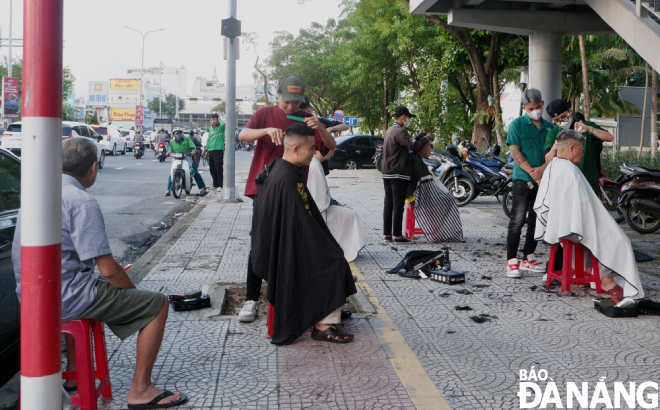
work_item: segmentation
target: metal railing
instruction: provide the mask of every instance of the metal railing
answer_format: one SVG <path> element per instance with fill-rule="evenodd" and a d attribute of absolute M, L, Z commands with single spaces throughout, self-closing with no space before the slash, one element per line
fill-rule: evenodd
<path fill-rule="evenodd" d="M 637 17 L 644 17 L 648 16 L 648 12 L 651 12 L 653 14 L 652 18 L 655 17 L 654 20 L 660 19 L 660 0 L 635 0 L 636 4 Z"/>

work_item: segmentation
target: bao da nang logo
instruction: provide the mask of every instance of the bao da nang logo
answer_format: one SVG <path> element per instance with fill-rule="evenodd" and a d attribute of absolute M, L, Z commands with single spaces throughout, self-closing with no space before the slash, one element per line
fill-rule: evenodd
<path fill-rule="evenodd" d="M 544 409 L 549 408 L 584 409 L 602 408 L 613 409 L 633 408 L 658 409 L 658 383 L 648 381 L 639 383 L 633 382 L 614 382 L 612 386 L 608 387 L 603 376 L 596 383 L 583 382 L 579 383 L 569 382 L 562 386 L 558 386 L 556 382 L 550 377 L 546 369 L 535 370 L 533 366 L 530 370 L 521 369 L 519 375 L 519 390 L 518 395 L 521 409 Z"/>

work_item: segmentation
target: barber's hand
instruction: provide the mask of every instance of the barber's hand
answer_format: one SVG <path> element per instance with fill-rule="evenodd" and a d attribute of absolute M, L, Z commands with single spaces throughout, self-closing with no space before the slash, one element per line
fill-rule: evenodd
<path fill-rule="evenodd" d="M 540 181 L 542 177 L 544 169 L 540 167 L 535 167 L 537 168 L 532 168 L 532 169 L 529 173 L 532 178 L 536 181 Z"/>
<path fill-rule="evenodd" d="M 278 146 L 283 144 L 283 132 L 281 129 L 277 128 L 267 128 L 266 130 L 267 134 L 271 137 L 273 143 L 277 146 Z"/>
<path fill-rule="evenodd" d="M 591 127 L 585 124 L 581 121 L 580 121 L 575 124 L 575 130 L 582 133 L 593 133 L 593 127 Z"/>
<path fill-rule="evenodd" d="M 559 142 L 555 141 L 551 149 L 553 151 L 559 150 L 558 149 L 558 143 Z"/>
<path fill-rule="evenodd" d="M 313 117 L 306 117 L 304 121 L 308 126 L 315 130 L 320 129 L 318 128 L 323 126 L 321 125 L 319 118 L 315 116 L 311 116 Z"/>

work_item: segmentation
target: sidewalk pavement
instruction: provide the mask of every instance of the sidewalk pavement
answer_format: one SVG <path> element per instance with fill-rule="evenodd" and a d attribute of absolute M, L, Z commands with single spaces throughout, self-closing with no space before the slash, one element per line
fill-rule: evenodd
<path fill-rule="evenodd" d="M 587 382 L 591 393 L 602 376 L 611 393 L 615 381 L 643 383 L 660 379 L 660 318 L 645 315 L 632 319 L 610 319 L 593 310 L 594 292 L 573 287 L 573 296 L 563 296 L 542 286 L 542 274 L 525 274 L 522 279 L 509 279 L 504 275 L 507 220 L 495 199 L 479 199 L 461 210 L 466 242 L 450 244 L 452 269 L 466 272 L 467 284 L 449 286 L 428 280 L 411 280 L 384 273 L 397 263 L 409 249 L 440 249 L 440 244 L 428 244 L 422 236 L 414 245 L 395 246 L 381 239 L 383 195 L 380 174 L 373 170 L 332 171 L 328 180 L 333 197 L 357 210 L 367 246 L 352 265 L 360 293 L 353 299 L 361 311 L 343 325 L 357 337 L 353 343 L 342 345 L 313 341 L 307 332 L 294 345 L 275 347 L 266 338 L 265 314 L 249 325 L 236 321 L 236 316 L 221 316 L 217 310 L 209 309 L 182 313 L 170 310 L 164 341 L 152 376 L 157 387 L 185 392 L 191 399 L 183 408 L 206 409 L 481 409 L 518 409 L 519 370 L 546 369 L 565 398 L 565 382 Z M 245 285 L 252 202 L 223 203 L 215 192 L 206 197 L 129 271 L 142 288 L 175 295 L 213 283 Z M 135 362 L 135 335 L 122 343 L 110 333 L 107 337 L 114 401 L 100 405 L 100 409 L 123 409 Z M 635 248 L 658 259 L 639 265 L 648 297 L 658 301 L 660 288 L 658 235 L 630 235 Z M 547 261 L 548 247 L 540 244 L 537 259 Z M 469 306 L 472 310 L 455 310 L 455 306 Z"/>

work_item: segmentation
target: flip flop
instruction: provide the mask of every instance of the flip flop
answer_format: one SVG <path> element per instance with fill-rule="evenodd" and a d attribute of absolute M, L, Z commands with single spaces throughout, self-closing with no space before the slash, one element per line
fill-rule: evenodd
<path fill-rule="evenodd" d="M 144 404 L 128 404 L 128 409 L 158 409 L 174 407 L 186 403 L 189 399 L 187 395 L 181 393 L 181 398 L 177 401 L 171 403 L 159 404 L 157 403 L 165 398 L 175 395 L 171 391 L 166 390 L 148 403 Z"/>
<path fill-rule="evenodd" d="M 319 331 L 315 326 L 312 331 L 311 336 L 314 340 L 323 341 L 331 343 L 337 343 L 341 344 L 350 342 L 354 339 L 354 335 L 345 332 L 338 327 L 330 327 L 323 331 Z M 348 340 L 343 338 L 349 336 Z"/>
<path fill-rule="evenodd" d="M 607 294 L 614 297 L 621 299 L 623 299 L 624 295 L 623 294 L 623 290 L 620 286 L 616 285 L 616 286 L 609 290 L 603 290 L 603 293 Z"/>
<path fill-rule="evenodd" d="M 64 382 L 62 386 L 67 393 L 71 393 L 72 392 L 77 391 L 77 386 L 68 387 Z"/>

